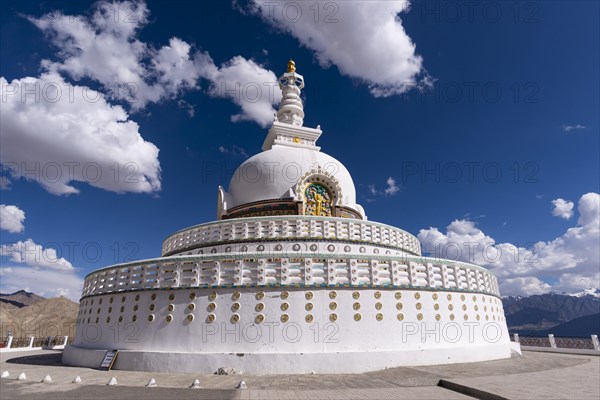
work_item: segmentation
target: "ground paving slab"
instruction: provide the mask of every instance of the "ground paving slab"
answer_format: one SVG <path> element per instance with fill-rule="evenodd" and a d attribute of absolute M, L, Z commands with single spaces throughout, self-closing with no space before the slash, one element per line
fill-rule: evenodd
<path fill-rule="evenodd" d="M 324 375 L 213 375 L 174 374 L 112 370 L 108 371 L 66 366 L 61 363 L 61 352 L 38 351 L 22 353 L 0 353 L 0 371 L 9 371 L 10 377 L 0 379 L 0 392 L 2 400 L 9 399 L 145 399 L 312 399 L 470 399 L 474 398 L 503 399 L 600 399 L 600 357 L 549 353 L 527 352 L 509 359 L 476 363 L 394 368 L 362 374 Z M 201 389 L 189 389 L 195 378 L 200 379 Z M 248 389 L 242 390 L 234 389 L 242 379 L 246 382 Z M 152 377 L 157 381 L 157 387 L 151 388 L 144 387 Z M 111 377 L 116 377 L 117 386 L 105 386 Z M 17 376 L 23 372 L 27 375 L 27 381 L 16 381 Z M 40 382 L 48 374 L 54 382 L 48 384 Z M 81 384 L 71 383 L 76 376 L 81 376 Z"/>

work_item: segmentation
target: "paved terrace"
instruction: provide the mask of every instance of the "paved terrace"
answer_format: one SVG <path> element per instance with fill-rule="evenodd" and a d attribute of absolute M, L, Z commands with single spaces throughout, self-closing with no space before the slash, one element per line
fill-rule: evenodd
<path fill-rule="evenodd" d="M 120 371 L 102 371 L 61 365 L 61 352 L 55 351 L 0 353 L 0 371 L 9 371 L 10 377 L 0 379 L 0 396 L 3 400 L 14 399 L 146 399 L 310 399 L 510 399 L 600 399 L 600 357 L 536 352 L 526 352 L 510 359 L 478 363 L 423 367 L 395 368 L 370 373 L 350 375 L 228 375 L 224 376 Z M 187 388 L 197 377 L 200 381 L 201 389 Z M 234 389 L 242 379 L 246 382 L 248 390 Z M 149 388 L 144 386 L 153 377 L 159 387 Z M 116 377 L 118 386 L 105 386 L 111 377 Z M 52 377 L 53 383 L 40 383 L 47 373 Z M 17 377 L 23 371 L 28 380 L 18 382 Z M 70 383 L 76 376 L 81 376 L 81 384 Z"/>

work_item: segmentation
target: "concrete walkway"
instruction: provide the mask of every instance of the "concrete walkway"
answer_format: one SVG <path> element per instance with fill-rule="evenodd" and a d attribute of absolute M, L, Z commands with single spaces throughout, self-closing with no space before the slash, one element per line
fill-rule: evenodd
<path fill-rule="evenodd" d="M 0 354 L 0 371 L 9 371 L 10 377 L 0 379 L 0 391 L 2 399 L 162 399 L 336 399 L 462 399 L 477 398 L 500 399 L 600 399 L 600 357 L 567 355 L 549 353 L 525 352 L 523 356 L 504 360 L 476 363 L 425 367 L 397 368 L 363 374 L 343 375 L 230 375 L 226 376 L 117 371 L 102 371 L 61 365 L 61 352 L 37 351 L 37 352 Z M 187 388 L 197 377 L 203 388 L 195 390 Z M 143 386 L 153 377 L 159 386 L 150 389 Z M 249 389 L 236 391 L 235 386 L 243 379 Z M 52 377 L 53 384 L 39 383 L 47 373 Z M 105 386 L 111 377 L 116 377 L 118 386 Z M 16 381 L 17 377 L 23 371 L 27 376 L 27 381 Z M 81 376 L 81 384 L 71 383 L 75 376 Z"/>

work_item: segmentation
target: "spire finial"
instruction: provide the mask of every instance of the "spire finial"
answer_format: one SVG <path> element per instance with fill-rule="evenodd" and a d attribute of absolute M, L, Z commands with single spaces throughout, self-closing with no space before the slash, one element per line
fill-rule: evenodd
<path fill-rule="evenodd" d="M 296 70 L 295 63 L 292 58 L 288 61 L 287 68 L 287 72 L 290 73 L 295 72 Z"/>
<path fill-rule="evenodd" d="M 302 101 L 300 96 L 301 90 L 304 86 L 304 80 L 302 76 L 296 72 L 295 62 L 290 58 L 287 65 L 287 72 L 282 75 L 278 80 L 280 89 L 282 90 L 282 98 L 277 115 L 277 121 L 280 122 L 298 126 L 302 126 L 303 122 L 304 114 Z"/>

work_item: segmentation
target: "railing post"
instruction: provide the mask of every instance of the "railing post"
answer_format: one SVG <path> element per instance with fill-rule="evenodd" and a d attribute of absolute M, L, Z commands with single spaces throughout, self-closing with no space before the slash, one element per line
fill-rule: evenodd
<path fill-rule="evenodd" d="M 591 335 L 591 339 L 595 350 L 600 351 L 600 343 L 597 335 Z"/>
<path fill-rule="evenodd" d="M 514 341 L 515 343 L 519 343 L 519 335 L 518 333 L 514 333 Z"/>
<path fill-rule="evenodd" d="M 552 348 L 556 348 L 557 347 L 556 344 L 555 339 L 553 334 L 549 334 L 548 336 L 550 344 L 551 349 Z"/>
<path fill-rule="evenodd" d="M 10 349 L 12 344 L 13 338 L 13 336 L 8 336 L 7 341 L 6 349 Z"/>
<path fill-rule="evenodd" d="M 51 336 L 48 337 L 47 346 L 49 348 L 53 347 L 52 346 L 53 337 Z"/>
<path fill-rule="evenodd" d="M 35 338 L 32 336 L 30 336 L 29 339 L 29 343 L 28 347 L 31 348 L 33 347 L 33 343 Z"/>
<path fill-rule="evenodd" d="M 64 336 L 64 341 L 63 346 L 66 346 L 67 345 L 69 336 Z"/>

